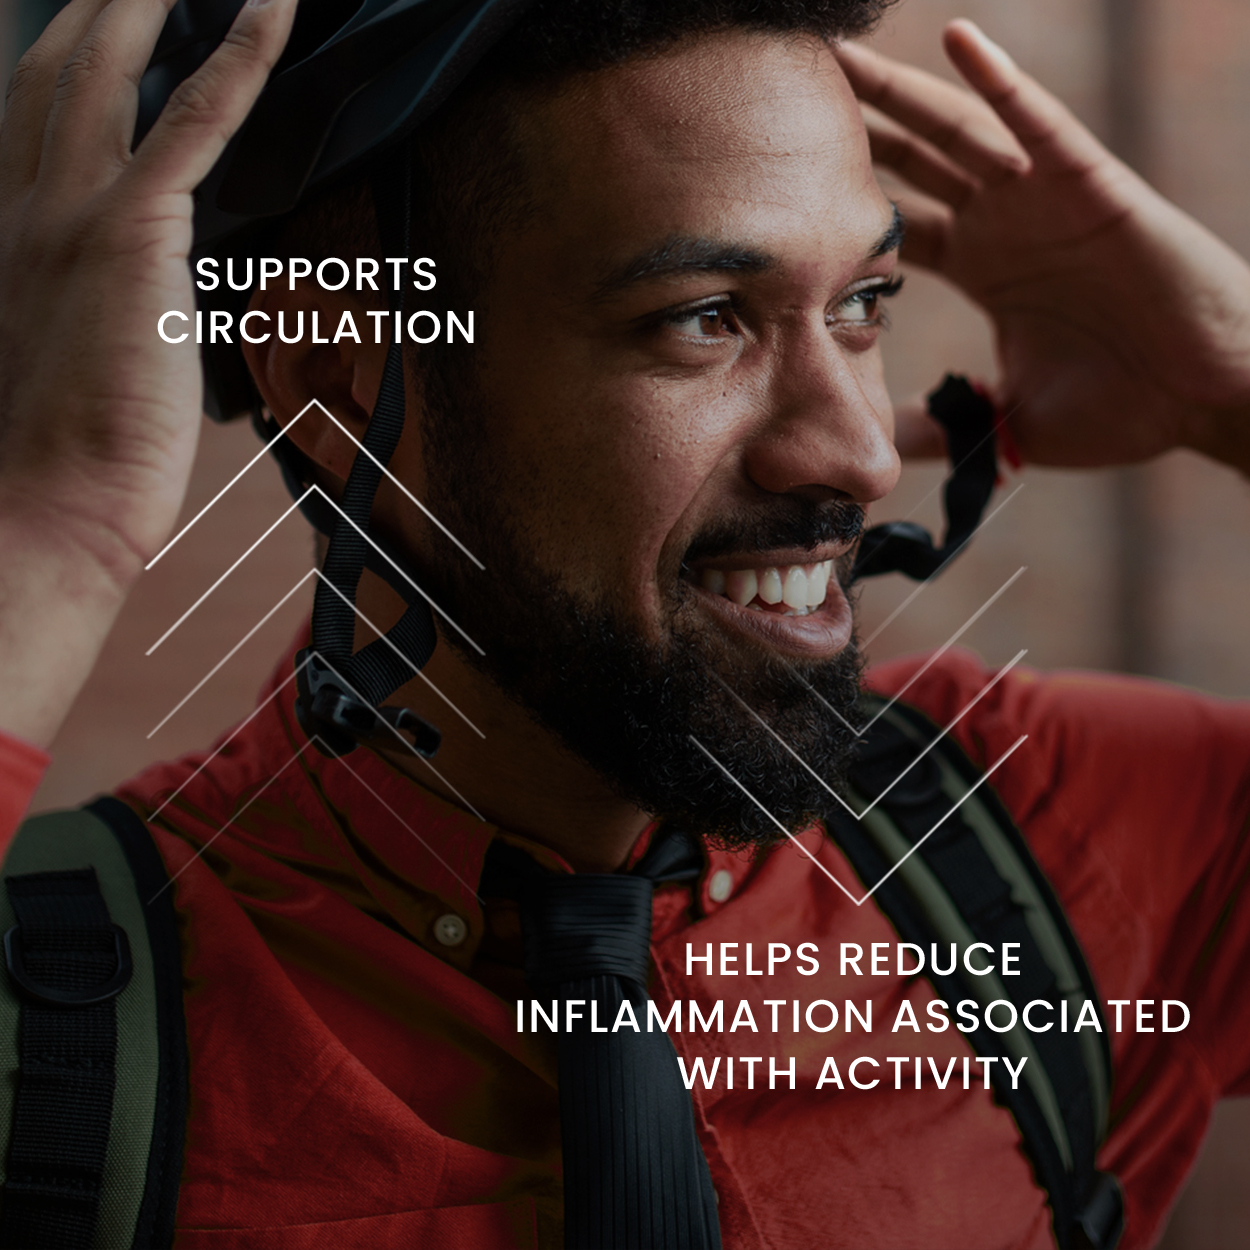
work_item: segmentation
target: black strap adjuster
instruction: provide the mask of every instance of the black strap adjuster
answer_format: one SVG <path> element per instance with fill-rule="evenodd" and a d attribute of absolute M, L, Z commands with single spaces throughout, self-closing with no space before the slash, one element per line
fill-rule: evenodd
<path fill-rule="evenodd" d="M 295 705 L 297 719 L 302 729 L 323 754 L 333 758 L 347 754 L 364 742 L 393 743 L 397 733 L 411 735 L 411 748 L 426 759 L 436 754 L 441 742 L 440 731 L 408 708 L 399 707 L 374 707 L 356 695 L 334 669 L 313 648 L 305 648 L 296 655 L 298 696 Z"/>
<path fill-rule="evenodd" d="M 74 1007 L 95 1005 L 107 1001 L 120 993 L 129 984 L 133 969 L 127 932 L 115 924 L 111 925 L 114 947 L 115 968 L 108 980 L 101 984 L 73 989 L 63 989 L 40 983 L 33 978 L 26 968 L 22 957 L 21 924 L 13 926 L 5 932 L 3 941 L 6 967 L 14 983 L 27 998 L 44 1005 L 56 1007 Z"/>

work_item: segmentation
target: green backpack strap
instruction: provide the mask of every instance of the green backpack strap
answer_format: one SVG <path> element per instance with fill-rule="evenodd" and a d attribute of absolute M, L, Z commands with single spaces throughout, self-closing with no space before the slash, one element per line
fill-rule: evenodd
<path fill-rule="evenodd" d="M 1100 999 L 1081 949 L 1056 895 L 1003 804 L 962 749 L 917 709 L 867 693 L 860 707 L 868 729 L 850 773 L 850 802 L 861 818 L 837 811 L 829 830 L 902 938 L 929 953 L 934 942 L 942 952 L 984 941 L 996 950 L 1005 942 L 1019 942 L 1018 976 L 972 975 L 959 960 L 944 976 L 926 959 L 926 974 L 940 996 L 951 1003 L 970 998 L 978 1004 L 978 1029 L 966 1036 L 979 1056 L 1027 1061 L 1014 1087 L 1002 1061 L 990 1064 L 996 1097 L 1014 1116 L 1039 1185 L 1048 1193 L 1058 1247 L 1111 1249 L 1123 1231 L 1123 1197 L 1115 1178 L 1095 1168 L 1096 1151 L 1106 1133 L 1111 1081 L 1110 1048 Z M 1027 1005 L 1038 1000 L 1048 1005 L 1049 1031 L 1031 1032 L 1019 1021 Z M 1099 1027 L 1072 1028 L 1087 1001 Z M 998 1008 L 993 1029 L 985 1026 L 986 1007 L 1003 999 L 1015 1009 Z"/>
<path fill-rule="evenodd" d="M 123 1250 L 171 1245 L 182 1163 L 188 1095 L 180 945 L 168 876 L 146 826 L 129 806 L 105 797 L 82 809 L 31 818 L 20 829 L 4 863 L 0 910 L 8 975 L 0 977 L 0 1132 L 7 1138 L 0 1203 L 0 1249 Z"/>

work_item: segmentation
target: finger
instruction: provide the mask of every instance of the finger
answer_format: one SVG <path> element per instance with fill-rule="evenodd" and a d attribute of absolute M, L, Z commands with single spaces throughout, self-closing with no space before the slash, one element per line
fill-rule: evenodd
<path fill-rule="evenodd" d="M 915 396 L 895 406 L 895 445 L 902 459 L 927 459 L 944 458 L 947 454 L 946 436 L 940 424 L 928 415 L 926 402 L 923 396 Z"/>
<path fill-rule="evenodd" d="M 838 59 L 859 98 L 914 132 L 981 181 L 991 184 L 1027 171 L 1030 163 L 1019 143 L 986 103 L 970 93 L 916 68 L 898 63 L 855 44 L 839 44 L 837 51 Z"/>
<path fill-rule="evenodd" d="M 137 108 L 139 84 L 174 0 L 109 0 L 70 55 L 60 73 L 46 127 L 43 172 L 53 184 L 68 179 L 82 189 L 116 175 L 118 167 L 128 159 Z"/>
<path fill-rule="evenodd" d="M 245 120 L 286 43 L 298 0 L 247 0 L 222 43 L 199 70 L 178 87 L 136 153 L 130 172 L 138 184 L 156 184 L 166 193 L 190 193 L 211 169 L 229 140 Z"/>
<path fill-rule="evenodd" d="M 3 121 L 0 125 L 0 174 L 7 184 L 27 185 L 37 177 L 43 145 L 46 124 L 61 68 L 108 0 L 74 0 L 60 10 L 19 62 L 8 84 Z"/>
<path fill-rule="evenodd" d="M 889 169 L 912 186 L 958 210 L 978 188 L 978 183 L 935 148 L 867 104 L 861 106 L 874 162 Z"/>
<path fill-rule="evenodd" d="M 944 33 L 944 45 L 950 59 L 972 88 L 981 95 L 1016 137 L 1036 166 L 1046 172 L 1079 173 L 1108 158 L 1108 152 L 1062 103 L 1016 65 L 1007 53 L 968 19 L 960 19 L 950 24 Z"/>

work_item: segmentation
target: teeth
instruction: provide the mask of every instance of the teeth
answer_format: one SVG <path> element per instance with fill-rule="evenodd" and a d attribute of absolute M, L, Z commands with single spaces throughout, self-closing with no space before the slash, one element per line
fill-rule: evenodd
<path fill-rule="evenodd" d="M 701 578 L 701 584 L 705 589 L 722 596 L 726 591 L 726 576 L 721 570 L 708 569 L 703 571 Z"/>
<path fill-rule="evenodd" d="M 782 600 L 788 608 L 803 612 L 807 609 L 808 585 L 809 578 L 803 566 L 791 565 L 785 573 L 782 589 Z"/>
<path fill-rule="evenodd" d="M 782 602 L 783 590 L 781 575 L 777 568 L 771 567 L 764 570 L 759 580 L 758 596 L 767 604 L 772 605 Z"/>
<path fill-rule="evenodd" d="M 805 615 L 817 609 L 825 602 L 832 573 L 832 560 L 812 565 L 796 565 L 727 571 L 706 568 L 700 575 L 700 585 L 711 593 L 723 595 L 739 606 L 762 611 L 761 603 L 771 606 L 784 605 L 783 615 Z"/>
<path fill-rule="evenodd" d="M 825 562 L 813 566 L 807 580 L 806 607 L 813 608 L 820 606 L 825 601 L 831 569 L 831 562 Z"/>
<path fill-rule="evenodd" d="M 758 590 L 758 579 L 754 570 L 732 571 L 726 575 L 726 588 L 724 593 L 735 603 L 741 607 L 747 606 L 756 597 Z"/>

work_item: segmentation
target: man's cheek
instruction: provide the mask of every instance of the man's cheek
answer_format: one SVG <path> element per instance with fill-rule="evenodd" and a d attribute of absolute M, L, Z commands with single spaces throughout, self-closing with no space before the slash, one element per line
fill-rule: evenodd
<path fill-rule="evenodd" d="M 586 512 L 593 518 L 610 517 L 617 524 L 628 524 L 637 531 L 668 528 L 683 511 L 706 475 L 707 447 L 680 414 L 626 412 L 606 415 L 588 434 L 581 450 L 565 450 L 568 469 L 564 475 L 568 490 L 582 498 Z"/>

